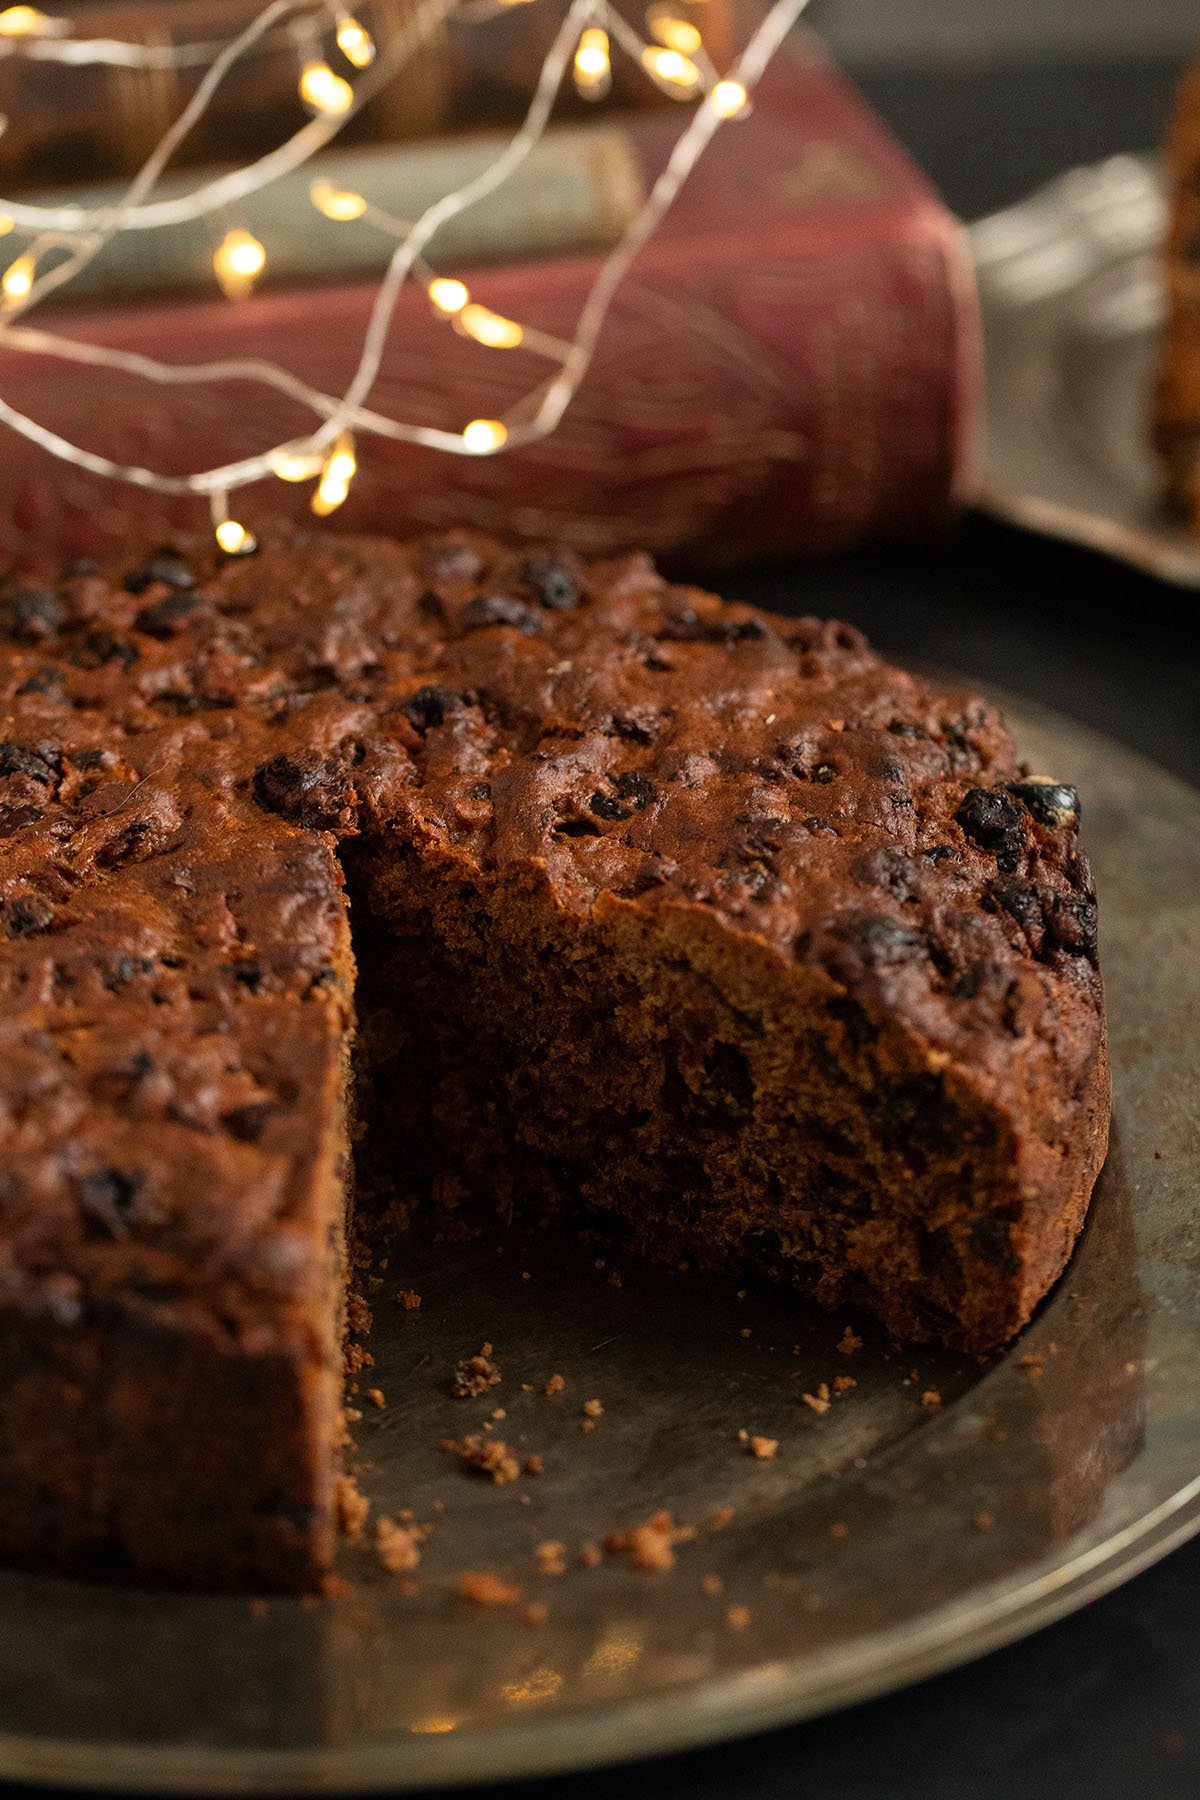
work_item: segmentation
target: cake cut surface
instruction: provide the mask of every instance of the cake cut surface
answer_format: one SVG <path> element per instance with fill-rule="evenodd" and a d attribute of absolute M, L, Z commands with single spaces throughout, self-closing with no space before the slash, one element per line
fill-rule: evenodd
<path fill-rule="evenodd" d="M 5 715 L 0 755 L 0 1556 L 203 1586 L 308 1587 L 331 1562 L 341 1441 L 348 1083 L 352 1047 L 367 1213 L 373 1161 L 388 1162 L 392 1201 L 550 1212 L 604 1223 L 637 1250 L 678 1261 L 762 1270 L 829 1305 L 868 1306 L 895 1333 L 985 1354 L 1019 1331 L 1070 1255 L 1107 1142 L 1108 1084 L 1094 904 L 1073 791 L 1028 774 L 994 708 L 885 665 L 847 625 L 769 615 L 664 581 L 640 556 L 592 564 L 460 535 L 415 543 L 296 537 L 243 560 L 164 550 L 119 568 L 0 588 Z"/>

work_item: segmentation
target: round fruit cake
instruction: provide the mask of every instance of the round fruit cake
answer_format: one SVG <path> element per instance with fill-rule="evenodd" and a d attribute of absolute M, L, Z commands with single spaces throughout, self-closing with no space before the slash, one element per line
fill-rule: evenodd
<path fill-rule="evenodd" d="M 0 589 L 0 936 L 0 1555 L 27 1563 L 197 1585 L 300 1588 L 317 1584 L 332 1558 L 341 1445 L 349 1106 L 354 1105 L 360 1227 L 369 1238 L 411 1202 L 606 1219 L 632 1250 L 689 1263 L 761 1270 L 825 1304 L 871 1308 L 892 1332 L 986 1354 L 1017 1332 L 1066 1263 L 1106 1148 L 1108 1084 L 1094 901 L 1073 789 L 1028 773 L 993 707 L 887 666 L 848 625 L 770 615 L 667 582 L 639 555 L 585 565 L 562 550 L 511 549 L 464 534 L 412 543 L 293 536 L 244 559 L 174 549 Z"/>

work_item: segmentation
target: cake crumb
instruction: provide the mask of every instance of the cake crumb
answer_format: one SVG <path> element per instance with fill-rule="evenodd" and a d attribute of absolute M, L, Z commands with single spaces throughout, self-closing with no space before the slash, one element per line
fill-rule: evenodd
<path fill-rule="evenodd" d="M 1018 1359 L 1018 1366 L 1025 1370 L 1029 1380 L 1033 1382 L 1039 1381 L 1044 1373 L 1045 1361 L 1043 1356 L 1037 1353 L 1025 1355 Z"/>
<path fill-rule="evenodd" d="M 386 1401 L 382 1390 L 377 1387 L 374 1387 L 368 1390 L 367 1397 L 377 1409 L 382 1410 L 386 1407 Z"/>
<path fill-rule="evenodd" d="M 863 1339 L 847 1325 L 836 1348 L 839 1353 L 846 1356 L 852 1356 L 862 1347 Z"/>
<path fill-rule="evenodd" d="M 451 1393 L 456 1398 L 477 1398 L 501 1381 L 501 1372 L 492 1359 L 492 1346 L 486 1343 L 478 1354 L 461 1360 L 455 1368 L 451 1384 Z"/>
<path fill-rule="evenodd" d="M 929 1409 L 936 1409 L 942 1406 L 942 1397 L 940 1391 L 933 1386 L 924 1390 L 921 1395 L 921 1405 Z"/>
<path fill-rule="evenodd" d="M 347 1294 L 346 1305 L 346 1330 L 352 1336 L 364 1336 L 369 1334 L 373 1322 L 370 1308 L 360 1292 L 352 1290 Z"/>
<path fill-rule="evenodd" d="M 489 1439 L 480 1434 L 472 1434 L 460 1440 L 442 1440 L 441 1448 L 444 1452 L 457 1456 L 468 1470 L 489 1478 L 499 1486 L 516 1480 L 520 1473 L 520 1463 L 504 1442 L 498 1439 Z"/>
<path fill-rule="evenodd" d="M 710 1598 L 716 1598 L 720 1596 L 723 1590 L 723 1580 L 718 1574 L 708 1574 L 703 1577 L 700 1584 L 702 1592 Z"/>
<path fill-rule="evenodd" d="M 815 1414 L 824 1415 L 829 1411 L 831 1402 L 827 1396 L 805 1392 L 801 1395 L 803 1401 Z"/>
<path fill-rule="evenodd" d="M 613 1555 L 625 1554 L 633 1568 L 646 1572 L 659 1572 L 671 1569 L 675 1564 L 674 1546 L 695 1537 L 694 1527 L 675 1526 L 671 1513 L 660 1509 L 644 1522 L 625 1531 L 610 1533 L 604 1538 L 604 1550 Z"/>
<path fill-rule="evenodd" d="M 565 1378 L 561 1374 L 553 1373 L 544 1387 L 545 1394 L 552 1397 L 563 1392 L 566 1386 Z"/>
<path fill-rule="evenodd" d="M 599 1546 L 590 1543 L 582 1546 L 578 1553 L 578 1561 L 581 1566 L 588 1568 L 599 1567 L 603 1560 L 602 1552 Z"/>
<path fill-rule="evenodd" d="M 331 1572 L 327 1572 L 321 1576 L 321 1593 L 328 1599 L 345 1598 L 351 1595 L 354 1591 L 351 1583 L 339 1575 Z"/>
<path fill-rule="evenodd" d="M 344 1419 L 349 1423 L 356 1423 L 361 1421 L 363 1417 L 362 1411 L 357 1408 L 348 1406 L 344 1408 Z"/>
<path fill-rule="evenodd" d="M 748 1437 L 747 1446 L 750 1454 L 758 1460 L 775 1460 L 780 1440 L 761 1435 L 753 1434 Z"/>
<path fill-rule="evenodd" d="M 595 1420 L 604 1415 L 604 1407 L 599 1399 L 594 1398 L 583 1402 L 582 1413 L 588 1419 Z"/>
<path fill-rule="evenodd" d="M 495 1408 L 490 1415 L 491 1421 L 503 1421 L 507 1416 L 506 1409 L 502 1408 Z"/>
<path fill-rule="evenodd" d="M 744 1339 L 749 1339 L 752 1335 L 752 1327 L 745 1327 L 740 1328 L 739 1335 Z"/>
<path fill-rule="evenodd" d="M 532 1453 L 525 1458 L 523 1469 L 526 1474 L 532 1476 L 538 1476 L 544 1473 L 544 1459 L 539 1453 Z"/>
<path fill-rule="evenodd" d="M 534 1554 L 539 1573 L 548 1576 L 560 1576 L 566 1571 L 566 1548 L 561 1542 L 551 1540 L 538 1545 Z"/>
<path fill-rule="evenodd" d="M 374 1366 L 374 1356 L 360 1343 L 353 1341 L 347 1343 L 344 1353 L 344 1369 L 348 1376 L 358 1374 L 365 1368 Z"/>
<path fill-rule="evenodd" d="M 397 1291 L 395 1298 L 396 1304 L 408 1312 L 419 1310 L 422 1303 L 422 1296 L 412 1289 L 402 1288 Z"/>
<path fill-rule="evenodd" d="M 742 1631 L 748 1628 L 751 1623 L 752 1616 L 749 1608 L 744 1605 L 732 1605 L 727 1609 L 725 1617 L 727 1627 L 733 1631 Z"/>
<path fill-rule="evenodd" d="M 418 1565 L 420 1558 L 419 1544 L 428 1533 L 422 1527 L 399 1525 L 385 1515 L 376 1520 L 374 1531 L 375 1552 L 382 1566 L 393 1574 L 409 1573 Z"/>
<path fill-rule="evenodd" d="M 833 1388 L 836 1394 L 844 1393 L 856 1388 L 858 1384 L 856 1378 L 842 1374 L 834 1377 Z"/>
<path fill-rule="evenodd" d="M 456 1591 L 460 1598 L 482 1608 L 502 1608 L 517 1604 L 522 1598 L 523 1590 L 520 1585 L 487 1571 L 465 1571 L 458 1579 Z"/>
<path fill-rule="evenodd" d="M 995 1526 L 995 1515 L 990 1511 L 985 1509 L 976 1513 L 973 1520 L 974 1529 L 982 1533 L 990 1532 Z"/>
<path fill-rule="evenodd" d="M 338 1478 L 335 1493 L 335 1503 L 339 1525 L 344 1535 L 351 1539 L 359 1537 L 370 1510 L 370 1501 L 359 1489 L 353 1476 L 343 1475 Z"/>
<path fill-rule="evenodd" d="M 834 1539 L 843 1540 L 849 1536 L 849 1528 L 847 1524 L 841 1521 L 835 1521 L 830 1525 L 829 1532 Z"/>
<path fill-rule="evenodd" d="M 247 1609 L 251 1617 L 257 1621 L 265 1620 L 269 1616 L 271 1609 L 269 1600 L 261 1596 L 251 1596 L 247 1602 Z"/>
<path fill-rule="evenodd" d="M 709 1517 L 707 1522 L 709 1530 L 718 1531 L 725 1529 L 731 1522 L 735 1515 L 734 1508 L 728 1505 L 717 1508 Z"/>
<path fill-rule="evenodd" d="M 542 1602 L 530 1602 L 524 1606 L 520 1615 L 523 1623 L 532 1627 L 537 1627 L 543 1625 L 548 1621 L 549 1615 L 548 1608 Z"/>

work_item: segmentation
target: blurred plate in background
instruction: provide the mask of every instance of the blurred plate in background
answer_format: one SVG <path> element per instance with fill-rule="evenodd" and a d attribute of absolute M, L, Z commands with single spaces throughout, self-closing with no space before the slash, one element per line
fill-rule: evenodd
<path fill-rule="evenodd" d="M 1006 520 L 1110 553 L 1164 580 L 1200 587 L 1200 546 L 1164 520 L 1160 502 L 1161 477 L 1150 440 L 1151 401 L 1164 301 L 1158 258 L 1166 217 L 1162 172 L 1156 160 L 1121 156 L 1064 174 L 1022 203 L 977 222 L 969 233 L 978 278 L 984 330 L 986 399 L 977 505 Z"/>

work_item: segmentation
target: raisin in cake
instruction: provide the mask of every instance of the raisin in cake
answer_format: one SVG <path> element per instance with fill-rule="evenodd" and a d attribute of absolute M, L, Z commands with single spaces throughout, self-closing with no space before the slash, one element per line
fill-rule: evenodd
<path fill-rule="evenodd" d="M 1018 1331 L 1069 1257 L 1106 1144 L 1108 1088 L 1093 897 L 1071 790 L 1026 774 L 994 709 L 886 666 L 848 626 L 768 615 L 666 582 L 639 556 L 593 564 L 460 536 L 413 543 L 295 538 L 243 560 L 163 551 L 118 570 L 0 588 L 5 717 L 0 764 L 0 1555 L 201 1585 L 311 1586 L 331 1559 L 339 1441 L 350 1052 L 358 975 L 357 1103 L 371 1144 L 372 1093 L 387 1086 L 384 1147 L 402 1197 L 604 1218 L 638 1250 L 683 1261 L 762 1269 L 824 1302 L 872 1307 L 894 1333 L 986 1353 Z"/>
<path fill-rule="evenodd" d="M 1168 146 L 1169 177 L 1172 189 L 1172 210 L 1165 257 L 1167 316 L 1158 380 L 1155 435 L 1167 476 L 1167 497 L 1173 513 L 1200 536 L 1200 63 L 1198 59 L 1181 88 Z"/>

